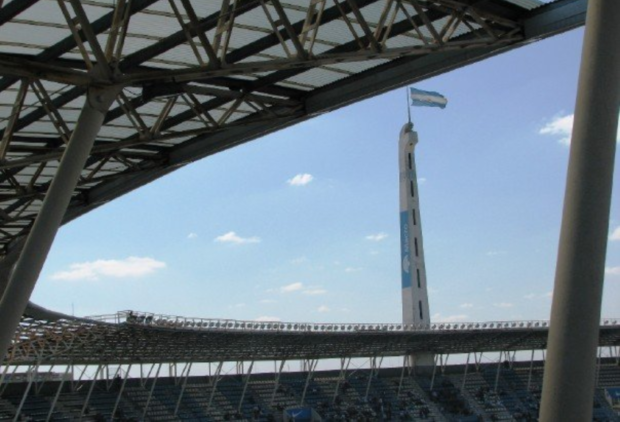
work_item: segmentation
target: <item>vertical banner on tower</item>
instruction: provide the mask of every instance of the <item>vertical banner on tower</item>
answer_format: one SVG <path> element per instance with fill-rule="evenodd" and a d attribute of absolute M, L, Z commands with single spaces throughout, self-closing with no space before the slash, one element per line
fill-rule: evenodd
<path fill-rule="evenodd" d="M 411 272 L 410 246 L 409 248 L 410 241 L 410 232 L 408 220 L 408 213 L 406 210 L 400 212 L 401 241 L 401 259 L 402 289 L 412 287 Z"/>

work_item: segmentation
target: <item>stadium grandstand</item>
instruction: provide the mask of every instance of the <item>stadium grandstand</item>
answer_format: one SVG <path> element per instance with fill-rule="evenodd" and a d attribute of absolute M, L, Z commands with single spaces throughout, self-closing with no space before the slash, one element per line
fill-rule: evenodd
<path fill-rule="evenodd" d="M 437 323 L 428 327 L 398 324 L 337 324 L 266 322 L 190 318 L 126 311 L 117 314 L 78 320 L 65 317 L 55 320 L 43 320 L 35 316 L 23 318 L 1 374 L 0 420 L 185 420 L 208 421 L 236 420 L 259 421 L 294 420 L 358 421 L 391 420 L 477 421 L 536 421 L 540 403 L 544 351 L 549 327 L 547 321 L 522 321 L 475 323 Z M 618 405 L 613 399 L 620 385 L 620 320 L 604 320 L 601 325 L 593 421 L 620 421 Z M 432 353 L 435 357 L 433 367 L 415 368 L 408 359 L 411 354 Z M 335 370 L 318 370 L 319 363 L 335 358 L 339 364 Z M 273 363 L 273 371 L 252 370 L 264 362 Z M 459 364 L 447 364 L 451 356 L 465 361 Z M 290 363 L 300 363 L 301 371 L 290 370 Z M 518 353 L 525 353 L 530 359 L 516 358 Z M 398 364 L 384 365 L 391 358 Z"/>
<path fill-rule="evenodd" d="M 620 323 L 616 320 L 600 320 L 596 284 L 603 270 L 561 264 L 570 259 L 561 252 L 559 268 L 587 280 L 589 288 L 556 290 L 559 305 L 551 320 L 445 324 L 320 324 L 197 319 L 129 311 L 106 317 L 76 318 L 41 308 L 29 300 L 59 226 L 190 163 L 365 98 L 446 72 L 586 24 L 586 40 L 602 47 L 586 49 L 589 77 L 583 89 L 597 93 L 597 102 L 612 105 L 598 109 L 585 100 L 576 114 L 576 127 L 593 129 L 595 154 L 585 146 L 575 160 L 594 160 L 595 166 L 571 164 L 569 171 L 605 171 L 614 166 L 606 142 L 617 118 L 617 54 L 606 54 L 618 46 L 619 2 L 602 0 L 279 0 L 0 0 L 0 294 L 0 350 L 4 353 L 0 377 L 0 420 L 136 421 L 195 420 L 215 421 L 326 420 L 355 421 L 394 420 L 473 421 L 536 420 L 540 409 L 548 408 L 546 422 L 563 411 L 601 421 L 617 421 L 620 383 Z M 608 219 L 610 177 L 590 178 L 588 173 L 576 175 L 576 203 L 587 203 L 587 211 L 568 227 L 562 244 L 575 245 L 569 233 L 585 232 L 588 261 L 596 265 L 604 254 L 597 242 Z M 571 309 L 571 295 L 578 295 L 583 307 L 575 324 L 562 311 Z M 560 362 L 557 350 L 571 357 L 584 346 L 588 351 L 569 368 Z M 412 355 L 434 355 L 433 365 L 415 366 Z M 336 369 L 318 369 L 320 362 L 332 359 L 340 363 Z M 274 363 L 274 371 L 253 372 L 255 364 Z M 301 371 L 284 370 L 286 362 L 300 362 Z M 573 376 L 577 382 L 564 384 L 556 376 Z M 459 356 L 459 363 L 447 365 L 448 356 Z M 588 368 L 596 370 L 596 379 L 588 380 Z M 400 360 L 399 365 L 382 365 L 388 359 Z M 367 366 L 349 367 L 360 358 Z M 567 392 L 570 401 L 554 395 Z"/>

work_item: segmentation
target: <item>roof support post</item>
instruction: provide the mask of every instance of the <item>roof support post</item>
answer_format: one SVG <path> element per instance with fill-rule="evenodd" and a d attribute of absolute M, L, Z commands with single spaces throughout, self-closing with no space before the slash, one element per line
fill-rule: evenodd
<path fill-rule="evenodd" d="M 346 372 L 348 369 L 351 359 L 352 358 L 341 358 L 340 361 L 341 366 L 339 376 L 335 387 L 334 394 L 332 401 L 332 403 L 335 403 L 337 397 L 339 392 L 339 388 L 341 383 L 346 377 Z"/>
<path fill-rule="evenodd" d="M 274 388 L 270 402 L 270 406 L 273 406 L 274 400 L 275 402 L 275 398 L 279 385 L 280 377 L 284 366 L 286 362 L 285 358 L 284 360 L 281 361 L 281 362 L 278 370 L 276 376 Z"/>
<path fill-rule="evenodd" d="M 301 401 L 300 405 L 304 406 L 303 405 L 305 401 L 306 392 L 309 385 L 310 380 L 311 380 L 315 369 L 318 364 L 318 359 L 311 359 L 306 362 L 308 362 L 307 366 L 308 372 L 305 383 L 301 399 Z"/>
<path fill-rule="evenodd" d="M 18 421 L 23 407 L 27 398 L 33 382 L 36 376 L 40 362 L 36 362 L 38 363 L 32 365 L 32 369 L 28 371 L 29 373 L 29 378 L 28 383 L 21 400 L 18 408 L 15 414 L 13 421 L 14 422 Z"/>
<path fill-rule="evenodd" d="M 595 0 L 588 2 L 586 22 L 566 187 L 548 340 L 548 360 L 545 367 L 540 417 L 541 422 L 565 420 L 591 420 L 592 414 L 596 352 L 598 343 L 605 264 L 620 97 L 620 5 L 618 1 Z"/>
<path fill-rule="evenodd" d="M 126 371 L 124 376 L 123 381 L 119 390 L 119 393 L 115 402 L 115 404 L 113 408 L 111 416 L 111 420 L 113 421 L 117 410 L 120 403 L 125 386 L 132 366 L 131 362 Z"/>
<path fill-rule="evenodd" d="M 373 377 L 377 375 L 382 363 L 383 357 L 381 357 L 378 364 L 377 365 L 377 360 L 376 356 L 371 358 L 370 359 L 370 368 L 369 377 L 365 394 L 365 399 L 367 402 Z"/>
<path fill-rule="evenodd" d="M 437 354 L 439 355 L 435 355 L 433 362 L 433 369 L 432 374 L 430 387 L 430 391 L 432 391 L 433 390 L 436 372 L 437 366 L 437 360 L 441 358 L 441 354 Z"/>
<path fill-rule="evenodd" d="M 47 378 L 48 377 L 44 377 L 42 381 L 39 384 L 36 380 L 35 383 L 35 393 L 37 396 L 40 392 Z M 47 373 L 49 374 L 47 375 L 51 375 L 53 370 L 55 366 L 55 364 L 52 364 L 49 369 Z"/>
<path fill-rule="evenodd" d="M 50 409 L 46 418 L 46 422 L 49 422 L 51 419 L 53 414 L 60 395 L 62 391 L 65 381 L 67 378 L 70 368 L 71 370 L 71 365 L 67 365 L 62 379 L 52 402 Z"/>
<path fill-rule="evenodd" d="M 103 368 L 102 364 L 98 365 L 94 376 L 92 380 L 91 381 L 91 385 L 88 392 L 83 406 L 80 415 L 80 420 L 83 418 L 88 407 L 89 402 L 96 383 L 99 375 Z"/>
<path fill-rule="evenodd" d="M 3 395 L 9 383 L 5 381 L 4 385 L 1 385 L 0 392 L 0 397 Z M 11 373 L 11 378 L 15 374 L 19 365 L 15 365 Z"/>
<path fill-rule="evenodd" d="M 498 359 L 498 365 L 497 369 L 496 374 L 494 385 L 494 392 L 498 393 L 497 392 L 497 390 L 499 381 L 500 371 L 501 371 L 502 357 L 503 352 L 501 350 Z"/>
<path fill-rule="evenodd" d="M 250 379 L 254 363 L 254 361 L 251 361 L 248 371 L 248 372 L 245 378 L 243 388 L 238 407 L 238 412 L 241 413 L 243 403 L 246 393 L 247 389 Z M 243 368 L 243 364 L 241 367 Z"/>
<path fill-rule="evenodd" d="M 595 384 L 595 388 L 599 388 L 600 374 L 601 367 L 602 361 L 602 354 L 603 348 L 598 347 L 598 352 L 596 369 Z"/>
<path fill-rule="evenodd" d="M 152 384 L 143 412 L 142 418 L 145 419 L 147 414 L 150 403 L 159 375 L 163 363 L 159 363 L 158 368 L 155 374 L 155 378 L 153 380 Z"/>
<path fill-rule="evenodd" d="M 399 383 L 396 395 L 397 398 L 399 398 L 401 393 L 402 385 L 404 380 L 404 376 L 408 366 L 408 360 L 409 356 L 404 356 L 403 359 L 403 366 L 401 372 L 400 378 L 399 379 Z"/>
<path fill-rule="evenodd" d="M 10 362 L 7 362 L 1 375 L 0 376 L 0 397 L 3 390 L 2 386 L 5 378 L 10 366 Z"/>
<path fill-rule="evenodd" d="M 105 115 L 117 93 L 117 87 L 104 90 L 90 89 L 76 125 L 53 180 L 44 200 L 40 211 L 29 234 L 0 302 L 0 357 L 5 354 L 10 345 L 16 328 L 25 309 L 68 206 L 95 139 L 104 121 Z"/>
<path fill-rule="evenodd" d="M 184 370 L 186 369 L 186 373 L 184 378 L 179 396 L 175 407 L 174 416 L 177 416 L 179 408 L 181 404 L 184 393 L 189 376 L 193 362 L 190 362 L 186 364 L 186 368 L 184 368 Z M 183 376 L 183 370 L 181 375 Z"/>
<path fill-rule="evenodd" d="M 466 379 L 467 381 L 468 368 L 470 357 L 470 353 L 468 353 L 464 370 L 464 374 L 462 383 L 461 388 L 461 390 L 465 391 Z"/>
<path fill-rule="evenodd" d="M 531 352 L 531 358 L 528 375 L 528 379 L 526 391 L 529 393 L 530 389 L 532 376 L 534 360 L 534 355 L 535 351 L 533 349 Z"/>
<path fill-rule="evenodd" d="M 214 377 L 212 381 L 212 388 L 207 407 L 207 413 L 210 409 L 216 392 L 217 385 L 220 379 L 220 376 L 224 362 L 219 362 L 215 372 Z"/>

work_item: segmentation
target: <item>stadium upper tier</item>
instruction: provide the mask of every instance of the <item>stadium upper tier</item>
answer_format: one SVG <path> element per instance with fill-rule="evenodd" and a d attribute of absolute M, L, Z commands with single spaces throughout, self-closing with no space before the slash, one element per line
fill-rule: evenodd
<path fill-rule="evenodd" d="M 65 223 L 111 200 L 191 162 L 359 100 L 436 75 L 584 24 L 587 0 L 560 0 L 548 3 L 531 0 L 314 0 L 222 0 L 218 1 L 112 0 L 15 0 L 0 2 L 0 252 L 5 255 L 31 229 L 88 94 L 120 88 L 98 134 L 64 219 Z"/>
<path fill-rule="evenodd" d="M 54 320 L 24 316 L 5 360 L 11 364 L 92 364 L 104 362 L 110 364 L 176 362 L 203 362 L 318 359 L 337 358 L 404 356 L 419 353 L 448 354 L 501 351 L 538 350 L 546 348 L 548 324 L 543 321 L 468 323 L 437 323 L 428 328 L 397 324 L 337 324 L 266 322 L 167 317 L 150 314 L 122 312 L 109 318 L 97 320 L 62 318 Z M 620 346 L 620 320 L 610 319 L 602 321 L 599 342 L 601 346 Z"/>

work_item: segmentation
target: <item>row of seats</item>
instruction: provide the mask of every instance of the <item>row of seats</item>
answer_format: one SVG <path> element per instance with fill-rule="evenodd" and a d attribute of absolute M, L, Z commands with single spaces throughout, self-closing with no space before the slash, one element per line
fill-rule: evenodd
<path fill-rule="evenodd" d="M 215 388 L 213 377 L 190 376 L 186 381 L 169 377 L 150 379 L 145 383 L 138 379 L 128 379 L 121 393 L 121 382 L 85 381 L 78 383 L 65 382 L 49 420 L 94 422 L 113 421 L 237 421 L 274 422 L 283 420 L 284 409 L 303 405 L 311 407 L 326 421 L 459 421 L 463 422 L 494 421 L 527 422 L 537 420 L 542 384 L 542 366 L 506 365 L 483 365 L 464 374 L 463 367 L 454 366 L 427 373 L 414 375 L 396 368 L 388 368 L 377 371 L 357 370 L 341 374 L 337 371 L 316 372 L 309 377 L 307 373 L 283 373 L 276 385 L 275 374 L 254 374 L 245 385 L 246 378 L 239 375 L 221 376 Z M 60 382 L 47 381 L 42 388 L 30 388 L 17 420 L 44 421 L 48 419 Z M 27 388 L 26 382 L 9 384 L 0 400 L 0 420 L 14 420 Z M 594 402 L 594 421 L 620 421 L 601 392 L 597 391 Z M 620 367 L 615 363 L 608 363 L 600 368 L 599 383 L 605 387 L 620 387 Z M 116 406 L 114 420 L 112 414 Z"/>

